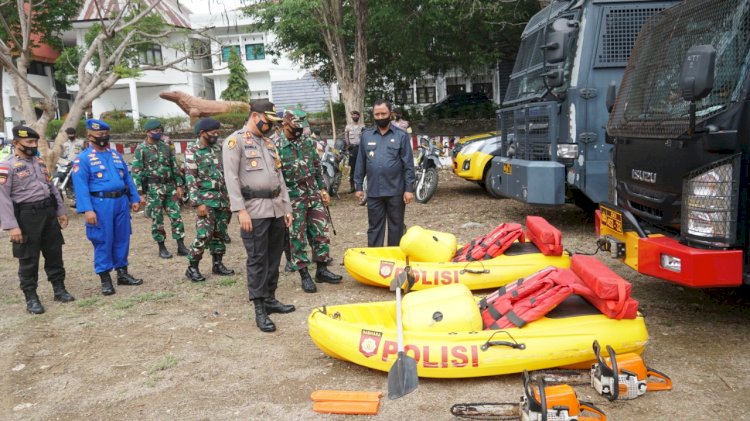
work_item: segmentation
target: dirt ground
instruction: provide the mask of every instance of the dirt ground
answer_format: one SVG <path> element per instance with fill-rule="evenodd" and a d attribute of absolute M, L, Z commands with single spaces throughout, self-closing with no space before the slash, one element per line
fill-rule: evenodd
<path fill-rule="evenodd" d="M 65 305 L 53 301 L 50 283 L 40 281 L 39 293 L 48 312 L 37 317 L 26 313 L 7 236 L 0 240 L 0 278 L 5 286 L 0 291 L 0 418 L 9 420 L 50 419 L 74 420 L 83 419 L 342 419 L 346 417 L 314 414 L 309 395 L 316 389 L 386 391 L 386 374 L 324 356 L 307 336 L 306 318 L 314 307 L 321 305 L 393 299 L 388 291 L 359 284 L 351 279 L 340 264 L 345 248 L 366 245 L 366 210 L 345 193 L 331 205 L 337 235 L 332 240 L 333 271 L 346 275 L 341 286 L 321 285 L 316 295 L 302 292 L 297 274 L 281 274 L 278 298 L 297 307 L 293 314 L 272 316 L 279 330 L 269 335 L 256 329 L 245 283 L 244 254 L 235 220 L 229 227 L 233 241 L 224 262 L 238 273 L 230 277 L 209 276 L 207 282 L 194 285 L 184 278 L 185 258 L 158 259 L 156 244 L 151 239 L 148 219 L 134 214 L 130 259 L 130 272 L 146 280 L 140 287 L 117 287 L 117 294 L 106 298 L 99 293 L 99 280 L 93 272 L 91 244 L 85 239 L 82 216 L 75 215 L 66 231 L 65 257 L 68 289 L 78 300 Z M 644 356 L 649 365 L 672 376 L 674 391 L 650 393 L 634 401 L 606 402 L 587 387 L 577 387 L 579 397 L 595 402 L 614 420 L 750 420 L 750 360 L 745 352 L 750 336 L 748 305 L 642 276 L 606 256 L 599 257 L 634 284 L 634 293 L 647 317 L 650 341 Z M 409 205 L 405 222 L 456 233 L 463 242 L 505 221 L 523 221 L 527 214 L 540 214 L 562 230 L 564 244 L 569 250 L 594 251 L 593 222 L 574 206 L 546 209 L 490 198 L 477 186 L 441 170 L 439 191 L 430 203 Z M 523 392 L 519 374 L 466 380 L 421 379 L 417 391 L 395 401 L 384 399 L 377 419 L 449 420 L 449 406 L 458 402 L 516 401 Z M 194 236 L 194 211 L 184 211 L 188 240 Z M 470 221 L 482 225 L 464 229 L 458 228 Z M 203 274 L 210 274 L 210 264 L 202 264 Z M 167 243 L 174 253 L 175 242 Z"/>

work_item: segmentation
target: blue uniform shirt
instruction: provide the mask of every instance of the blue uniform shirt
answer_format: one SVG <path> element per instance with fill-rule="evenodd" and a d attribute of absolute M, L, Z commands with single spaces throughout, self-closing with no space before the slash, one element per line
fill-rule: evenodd
<path fill-rule="evenodd" d="M 355 189 L 361 192 L 364 178 L 367 175 L 367 197 L 381 197 L 403 195 L 404 192 L 414 192 L 415 173 L 411 141 L 409 134 L 391 123 L 385 134 L 381 134 L 380 130 L 376 127 L 364 129 L 360 142 L 354 179 Z"/>
<path fill-rule="evenodd" d="M 140 202 L 140 198 L 124 159 L 117 151 L 110 149 L 98 152 L 92 146 L 80 153 L 73 166 L 73 180 L 76 193 L 77 212 L 81 213 L 93 210 L 90 192 L 114 192 L 126 190 L 125 194 L 131 204 Z"/>

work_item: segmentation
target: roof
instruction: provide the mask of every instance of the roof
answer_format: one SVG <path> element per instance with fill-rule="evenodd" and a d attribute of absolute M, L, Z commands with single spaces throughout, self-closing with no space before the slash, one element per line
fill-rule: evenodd
<path fill-rule="evenodd" d="M 145 7 L 150 7 L 152 4 L 157 3 L 154 10 L 161 15 L 167 24 L 177 27 L 190 28 L 190 14 L 193 14 L 184 4 L 178 4 L 178 0 L 141 0 Z M 119 11 L 121 6 L 127 2 L 120 0 L 85 0 L 84 4 L 75 21 L 96 21 L 109 15 L 114 12 Z"/>

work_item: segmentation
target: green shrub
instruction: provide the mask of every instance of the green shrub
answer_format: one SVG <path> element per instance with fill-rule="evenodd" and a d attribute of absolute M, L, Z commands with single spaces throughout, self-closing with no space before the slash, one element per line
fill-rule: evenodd
<path fill-rule="evenodd" d="M 222 124 L 222 130 L 227 131 L 234 131 L 239 129 L 243 127 L 248 118 L 248 113 L 243 111 L 234 111 L 215 115 L 211 117 L 218 121 Z"/>
<path fill-rule="evenodd" d="M 64 120 L 56 119 L 50 121 L 48 125 L 45 133 L 45 137 L 49 140 L 54 140 L 61 128 Z M 77 135 L 80 137 L 84 137 L 86 133 L 86 127 L 85 120 L 80 120 L 76 127 Z"/>
<path fill-rule="evenodd" d="M 129 133 L 133 132 L 134 128 L 134 122 L 132 118 L 125 117 L 120 119 L 107 119 L 103 120 L 110 126 L 110 133 L 115 133 L 119 134 L 124 133 Z"/>

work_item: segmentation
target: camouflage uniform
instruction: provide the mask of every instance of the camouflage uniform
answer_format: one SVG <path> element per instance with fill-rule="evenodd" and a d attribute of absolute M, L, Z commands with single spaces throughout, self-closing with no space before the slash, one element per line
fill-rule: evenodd
<path fill-rule="evenodd" d="M 184 238 L 184 227 L 179 208 L 179 199 L 177 198 L 176 187 L 183 187 L 184 183 L 174 152 L 172 143 L 165 140 L 152 143 L 145 141 L 137 146 L 134 159 L 131 164 L 131 172 L 139 192 L 146 197 L 147 204 L 145 208 L 145 215 L 152 220 L 152 236 L 156 242 L 163 243 L 166 237 L 162 210 L 165 210 L 171 222 L 172 238 L 178 240 Z"/>
<path fill-rule="evenodd" d="M 185 175 L 188 192 L 189 204 L 194 207 L 206 205 L 208 213 L 206 217 L 198 217 L 196 224 L 196 238 L 192 244 L 188 259 L 191 263 L 200 261 L 207 245 L 212 255 L 220 257 L 224 255 L 226 247 L 223 241 L 231 215 L 226 187 L 222 171 L 221 155 L 221 145 L 203 146 L 199 138 L 195 143 L 190 144 L 185 154 Z"/>
<path fill-rule="evenodd" d="M 309 238 L 313 254 L 313 260 L 317 262 L 327 262 L 329 258 L 330 241 L 326 229 L 327 219 L 324 207 L 319 192 L 325 189 L 321 171 L 320 159 L 310 138 L 304 135 L 293 141 L 288 140 L 281 132 L 277 139 L 277 146 L 282 164 L 283 176 L 287 186 L 292 207 L 293 221 L 289 231 L 290 236 L 291 262 L 295 271 L 307 267 L 310 262 L 306 249 L 306 244 Z"/>

